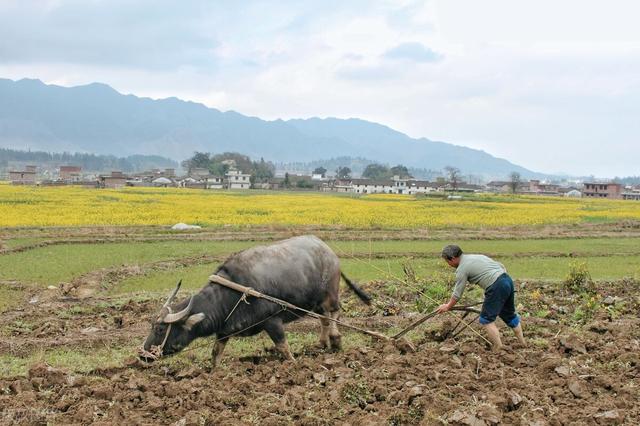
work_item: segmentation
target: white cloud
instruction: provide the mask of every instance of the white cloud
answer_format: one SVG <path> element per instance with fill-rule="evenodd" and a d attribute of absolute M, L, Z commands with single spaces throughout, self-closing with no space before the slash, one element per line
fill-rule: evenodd
<path fill-rule="evenodd" d="M 414 42 L 405 42 L 407 43 L 402 43 L 388 50 L 384 53 L 384 57 L 388 59 L 413 61 L 418 62 L 435 62 L 442 59 L 442 55 L 425 46 L 420 43 Z"/>

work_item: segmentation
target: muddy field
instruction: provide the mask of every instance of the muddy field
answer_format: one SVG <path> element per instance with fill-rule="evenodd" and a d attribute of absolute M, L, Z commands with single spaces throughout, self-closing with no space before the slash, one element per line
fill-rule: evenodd
<path fill-rule="evenodd" d="M 214 339 L 196 341 L 182 354 L 147 365 L 136 359 L 136 351 L 149 331 L 149 323 L 165 297 L 164 292 L 124 294 L 109 292 L 130 277 L 215 264 L 225 255 L 199 255 L 96 269 L 52 286 L 36 282 L 0 281 L 0 296 L 13 301 L 0 311 L 0 424 L 165 424 L 188 425 L 221 424 L 448 424 L 471 425 L 512 424 L 535 425 L 596 424 L 640 424 L 640 285 L 637 279 L 600 281 L 593 287 L 570 291 L 559 282 L 518 281 L 518 301 L 529 346 L 520 349 L 509 331 L 502 327 L 506 350 L 490 353 L 477 322 L 454 338 L 442 339 L 461 316 L 452 313 L 431 319 L 407 336 L 419 349 L 414 353 L 401 353 L 395 347 L 343 329 L 343 352 L 325 352 L 314 345 L 320 325 L 308 318 L 288 325 L 287 332 L 297 361 L 282 361 L 264 336 L 231 341 L 219 368 L 212 369 L 208 358 Z M 360 283 L 375 299 L 372 307 L 363 306 L 349 291 L 342 294 L 343 321 L 391 335 L 421 316 L 415 287 L 420 278 L 408 274 L 396 282 L 381 279 Z M 159 229 L 121 229 L 63 230 L 49 229 L 44 233 L 27 230 L 4 230 L 4 255 L 78 242 L 88 245 L 124 241 L 251 239 L 252 234 L 232 230 L 175 236 Z M 549 227 L 520 235 L 505 229 L 492 237 L 507 238 L 558 235 L 612 237 L 617 232 L 637 236 L 637 230 L 602 226 L 568 229 Z M 362 254 L 363 259 L 437 256 L 433 253 L 383 252 Z M 345 240 L 356 239 L 350 230 L 331 230 L 322 236 Z M 276 229 L 261 233 L 262 239 L 281 238 L 288 231 Z M 395 239 L 434 238 L 442 235 L 396 235 Z M 384 240 L 392 234 L 380 230 L 364 237 Z M 581 257 L 578 249 L 545 255 Z M 483 232 L 469 233 L 469 239 L 485 239 Z M 528 257 L 527 247 L 514 257 Z M 603 250 L 601 258 L 613 255 Z"/>
<path fill-rule="evenodd" d="M 489 352 L 484 341 L 470 329 L 454 339 L 441 340 L 442 333 L 458 318 L 452 315 L 432 320 L 411 336 L 419 351 L 402 355 L 395 347 L 360 338 L 358 346 L 347 344 L 357 336 L 345 334 L 346 351 L 335 353 L 319 351 L 310 344 L 297 351 L 295 362 L 283 362 L 273 353 L 257 348 L 242 356 L 226 355 L 220 368 L 212 370 L 206 358 L 189 352 L 180 356 L 180 362 L 163 361 L 149 366 L 136 360 L 133 348 L 148 332 L 147 320 L 157 310 L 159 300 L 131 301 L 119 305 L 99 296 L 85 298 L 74 315 L 63 314 L 78 305 L 78 300 L 50 290 L 31 295 L 30 303 L 1 314 L 2 324 L 38 323 L 40 328 L 23 330 L 15 326 L 0 347 L 1 355 L 25 356 L 41 348 L 70 348 L 99 351 L 111 346 L 131 347 L 130 352 L 117 367 L 97 367 L 82 373 L 50 366 L 43 362 L 31 362 L 25 375 L 0 379 L 0 421 L 4 424 L 114 424 L 176 424 L 181 425 L 216 424 L 463 424 L 467 425 L 514 424 L 639 424 L 640 408 L 638 400 L 640 365 L 640 331 L 638 285 L 633 281 L 600 284 L 594 296 L 603 301 L 602 307 L 576 326 L 575 311 L 579 298 L 556 289 L 558 285 L 527 283 L 527 313 L 545 308 L 544 318 L 530 314 L 524 319 L 528 348 L 514 348 L 515 338 L 505 333 L 506 349 L 498 353 Z M 406 325 L 418 314 L 402 308 L 390 313 L 379 308 L 356 308 L 345 320 L 381 330 Z M 306 320 L 290 325 L 291 334 L 317 329 L 315 321 Z M 382 300 L 389 300 L 382 288 L 370 283 L 367 289 Z M 353 306 L 352 295 L 344 294 L 346 305 Z"/>

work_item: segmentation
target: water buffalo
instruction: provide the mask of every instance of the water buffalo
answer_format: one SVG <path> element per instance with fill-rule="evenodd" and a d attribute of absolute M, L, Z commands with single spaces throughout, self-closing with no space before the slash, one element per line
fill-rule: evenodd
<path fill-rule="evenodd" d="M 241 301 L 241 293 L 214 283 L 208 283 L 196 294 L 176 305 L 171 306 L 180 286 L 179 282 L 153 323 L 151 332 L 144 343 L 141 358 L 146 361 L 179 352 L 196 338 L 214 335 L 218 338 L 212 352 L 212 363 L 217 366 L 229 337 L 254 335 L 264 330 L 274 342 L 277 350 L 287 359 L 293 359 L 286 340 L 283 324 L 297 319 L 305 314 L 301 312 L 293 312 L 267 300 L 250 297 Z M 299 236 L 264 246 L 257 246 L 232 255 L 215 271 L 217 275 L 303 308 L 333 318 L 339 318 L 339 285 L 341 276 L 363 302 L 370 304 L 370 297 L 354 283 L 341 273 L 338 257 L 325 243 L 315 236 Z M 320 346 L 339 350 L 341 336 L 334 322 L 321 319 Z"/>

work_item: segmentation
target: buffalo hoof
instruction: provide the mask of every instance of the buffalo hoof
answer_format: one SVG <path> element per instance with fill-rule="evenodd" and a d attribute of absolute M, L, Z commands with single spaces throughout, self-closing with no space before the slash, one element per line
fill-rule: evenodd
<path fill-rule="evenodd" d="M 314 345 L 312 346 L 316 349 L 321 350 L 325 350 L 329 348 L 330 346 L 330 344 L 328 340 L 326 341 L 320 341 Z"/>
<path fill-rule="evenodd" d="M 339 335 L 335 336 L 330 336 L 330 345 L 332 350 L 335 351 L 340 351 L 342 347 L 341 344 L 341 336 Z"/>

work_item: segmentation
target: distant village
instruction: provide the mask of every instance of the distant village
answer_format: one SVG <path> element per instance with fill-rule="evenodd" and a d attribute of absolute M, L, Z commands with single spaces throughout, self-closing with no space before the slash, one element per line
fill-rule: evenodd
<path fill-rule="evenodd" d="M 602 181 L 551 183 L 535 180 L 522 181 L 518 179 L 507 181 L 492 181 L 485 184 L 474 184 L 442 177 L 432 181 L 419 180 L 409 177 L 394 176 L 388 179 L 381 180 L 345 177 L 339 178 L 320 173 L 307 175 L 290 173 L 270 178 L 262 182 L 255 182 L 252 175 L 232 167 L 223 175 L 213 175 L 207 168 L 193 168 L 186 174 L 178 176 L 175 169 L 155 169 L 140 173 L 126 174 L 119 171 L 113 171 L 108 174 L 85 174 L 81 167 L 71 165 L 61 166 L 56 170 L 39 171 L 36 165 L 26 165 L 19 170 L 9 169 L 6 178 L 14 185 L 58 186 L 73 185 L 94 188 L 151 187 L 170 187 L 212 190 L 276 190 L 334 192 L 360 194 L 448 194 L 452 198 L 456 198 L 465 193 L 511 193 L 535 195 L 619 199 L 640 201 L 640 185 L 632 186 L 625 186 L 619 183 Z"/>

